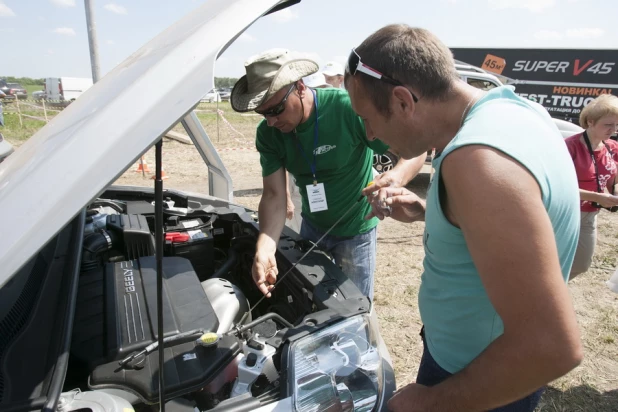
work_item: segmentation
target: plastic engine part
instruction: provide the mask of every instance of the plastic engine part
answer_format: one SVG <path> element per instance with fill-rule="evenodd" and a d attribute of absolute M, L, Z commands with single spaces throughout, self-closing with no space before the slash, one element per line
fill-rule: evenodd
<path fill-rule="evenodd" d="M 127 260 L 133 260 L 142 257 L 154 255 L 155 247 L 154 238 L 150 231 L 146 217 L 142 215 L 108 215 L 107 220 L 107 228 L 114 231 L 122 236 L 125 253 Z"/>
<path fill-rule="evenodd" d="M 107 264 L 105 270 L 85 273 L 80 279 L 75 323 L 71 351 L 74 358 L 81 361 L 90 369 L 105 362 L 116 361 L 123 358 L 134 351 L 142 349 L 156 340 L 156 261 L 154 257 L 145 257 L 135 261 L 118 262 Z M 164 257 L 163 262 L 164 291 L 163 296 L 164 337 L 196 329 L 215 331 L 219 328 L 218 316 L 208 299 L 189 261 L 179 257 Z"/>

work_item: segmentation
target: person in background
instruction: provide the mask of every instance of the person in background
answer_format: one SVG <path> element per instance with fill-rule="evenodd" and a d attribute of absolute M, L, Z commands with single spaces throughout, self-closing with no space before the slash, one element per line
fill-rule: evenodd
<path fill-rule="evenodd" d="M 336 62 L 331 61 L 326 63 L 321 69 L 321 73 L 325 76 L 326 82 L 336 88 L 343 88 L 344 73 L 344 69 L 342 65 Z"/>
<path fill-rule="evenodd" d="M 330 88 L 334 86 L 326 80 L 326 76 L 321 72 L 317 72 L 313 74 L 305 77 L 304 76 L 303 81 L 305 85 L 313 89 L 320 88 Z"/>
<path fill-rule="evenodd" d="M 6 95 L 1 89 L 0 91 L 0 126 L 4 126 L 3 108 L 2 101 L 6 96 Z"/>
<path fill-rule="evenodd" d="M 597 216 L 601 208 L 607 208 L 613 211 L 618 206 L 617 185 L 618 142 L 611 139 L 618 124 L 618 97 L 604 93 L 587 105 L 580 114 L 580 125 L 585 131 L 565 139 L 567 146 L 575 167 L 579 188 L 581 217 L 579 241 L 570 277 L 572 279 L 585 272 L 590 268 L 596 245 L 597 231 Z"/>

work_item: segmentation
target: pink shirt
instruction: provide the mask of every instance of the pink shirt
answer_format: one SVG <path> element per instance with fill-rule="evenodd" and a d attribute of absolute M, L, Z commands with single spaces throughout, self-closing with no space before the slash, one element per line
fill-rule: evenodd
<path fill-rule="evenodd" d="M 598 192 L 597 184 L 594 165 L 586 144 L 581 139 L 583 134 L 581 133 L 565 139 L 566 144 L 574 163 L 580 189 L 587 190 L 593 192 Z M 599 182 L 602 190 L 606 189 L 611 193 L 612 187 L 616 182 L 618 155 L 618 142 L 609 139 L 605 141 L 613 153 L 613 157 L 604 145 L 599 149 L 595 150 L 594 154 L 598 168 L 599 176 Z M 580 206 L 582 212 L 591 212 L 599 210 L 592 206 L 591 202 L 582 200 Z"/>

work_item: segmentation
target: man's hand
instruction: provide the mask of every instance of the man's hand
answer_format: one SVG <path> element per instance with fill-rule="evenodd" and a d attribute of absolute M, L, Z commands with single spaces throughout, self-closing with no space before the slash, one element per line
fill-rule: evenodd
<path fill-rule="evenodd" d="M 387 406 L 390 411 L 397 412 L 431 412 L 433 409 L 431 398 L 431 388 L 416 383 L 412 383 L 397 391 L 388 402 Z"/>
<path fill-rule="evenodd" d="M 397 173 L 394 169 L 379 175 L 374 178 L 373 183 L 362 191 L 362 195 L 366 196 L 372 208 L 372 212 L 364 218 L 368 220 L 375 216 L 382 221 L 385 217 L 389 217 L 391 212 L 390 207 L 387 207 L 382 200 L 386 198 L 386 188 L 391 187 L 401 187 L 402 183 L 400 173 Z"/>
<path fill-rule="evenodd" d="M 411 159 L 404 159 L 400 158 L 394 168 L 386 172 L 375 177 L 372 185 L 363 190 L 362 194 L 366 196 L 372 207 L 372 212 L 364 218 L 369 219 L 375 216 L 382 220 L 386 217 L 390 216 L 391 210 L 382 202 L 387 196 L 385 192 L 386 188 L 399 188 L 404 186 L 417 176 L 421 169 L 426 158 L 426 153 Z"/>
<path fill-rule="evenodd" d="M 252 269 L 252 276 L 254 281 L 262 293 L 269 298 L 272 296 L 270 292 L 273 288 L 277 278 L 278 272 L 276 261 L 274 253 L 266 253 L 258 251 L 255 256 Z"/>
<path fill-rule="evenodd" d="M 291 197 L 288 196 L 287 199 L 286 217 L 289 221 L 290 220 L 294 217 L 295 207 Z"/>
<path fill-rule="evenodd" d="M 425 202 L 414 193 L 404 188 L 397 188 L 387 187 L 380 190 L 376 195 L 370 194 L 368 199 L 372 205 L 372 212 L 364 218 L 368 219 L 374 216 L 376 216 L 382 220 L 385 217 L 390 217 L 401 222 L 408 223 L 424 220 L 425 212 Z M 382 210 L 381 217 L 376 213 L 375 209 Z M 362 192 L 369 190 L 374 186 L 371 186 Z"/>

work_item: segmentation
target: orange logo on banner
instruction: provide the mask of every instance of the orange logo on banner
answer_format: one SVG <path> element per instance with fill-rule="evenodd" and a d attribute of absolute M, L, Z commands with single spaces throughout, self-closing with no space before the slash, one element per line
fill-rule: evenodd
<path fill-rule="evenodd" d="M 487 54 L 482 66 L 483 69 L 497 74 L 501 74 L 506 66 L 506 59 L 489 54 Z"/>

